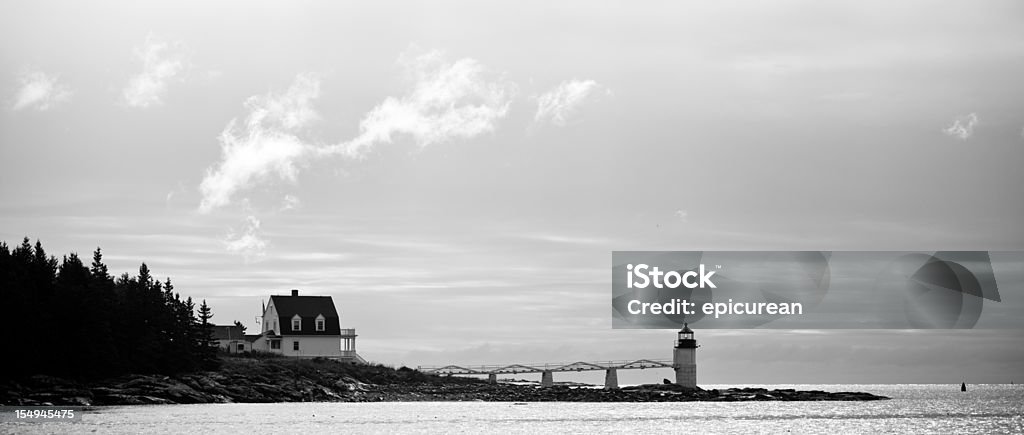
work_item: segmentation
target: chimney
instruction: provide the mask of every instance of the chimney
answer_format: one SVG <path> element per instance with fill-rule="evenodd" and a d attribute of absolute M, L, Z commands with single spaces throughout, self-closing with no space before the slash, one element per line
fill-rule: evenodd
<path fill-rule="evenodd" d="M 291 292 L 291 296 L 298 296 L 299 290 L 295 289 L 292 289 Z"/>

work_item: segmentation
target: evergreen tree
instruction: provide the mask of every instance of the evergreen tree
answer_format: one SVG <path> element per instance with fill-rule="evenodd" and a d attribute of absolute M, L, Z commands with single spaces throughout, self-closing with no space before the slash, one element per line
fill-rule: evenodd
<path fill-rule="evenodd" d="M 90 272 L 94 280 L 105 281 L 112 279 L 109 275 L 107 266 L 102 261 L 102 255 L 101 248 L 97 247 L 93 254 L 93 260 L 91 264 Z"/>
<path fill-rule="evenodd" d="M 214 368 L 216 361 L 217 342 L 213 336 L 213 324 L 208 321 L 212 318 L 212 311 L 204 299 L 201 304 L 198 310 L 199 327 L 198 344 L 202 356 L 201 363 L 205 368 Z"/>
<path fill-rule="evenodd" d="M 92 360 L 93 366 L 88 368 L 87 375 L 98 376 L 120 373 L 124 365 L 121 355 L 122 351 L 116 344 L 113 334 L 117 319 L 121 318 L 121 313 L 117 304 L 114 291 L 114 280 L 110 275 L 107 266 L 103 263 L 101 250 L 98 246 L 93 253 L 93 259 L 89 270 L 90 274 L 89 287 L 87 294 L 88 303 L 81 309 L 94 314 L 87 316 L 86 327 L 92 337 L 89 342 L 91 351 L 96 355 Z"/>
<path fill-rule="evenodd" d="M 103 262 L 101 248 L 94 250 L 91 264 L 87 267 L 75 252 L 65 256 L 59 261 L 46 253 L 40 241 L 32 245 L 26 236 L 19 246 L 12 248 L 0 241 L 0 295 L 10 316 L 13 336 L 43 336 L 46 340 L 18 340 L 18 358 L 6 358 L 0 380 L 39 374 L 79 377 L 109 376 L 127 373 L 174 373 L 216 366 L 216 349 L 210 346 L 212 309 L 204 302 L 200 308 L 202 319 L 197 319 L 192 298 L 182 300 L 168 277 L 163 283 L 154 278 L 147 265 L 142 263 L 135 278 L 126 273 L 114 279 Z"/>

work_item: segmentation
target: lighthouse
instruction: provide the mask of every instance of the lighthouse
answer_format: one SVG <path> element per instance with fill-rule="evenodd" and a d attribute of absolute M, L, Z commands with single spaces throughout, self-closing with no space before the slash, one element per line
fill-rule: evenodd
<path fill-rule="evenodd" d="M 673 362 L 676 378 L 676 384 L 688 387 L 696 387 L 696 350 L 698 346 L 694 337 L 693 331 L 684 322 L 684 326 L 678 333 L 678 337 L 675 343 L 674 349 Z"/>

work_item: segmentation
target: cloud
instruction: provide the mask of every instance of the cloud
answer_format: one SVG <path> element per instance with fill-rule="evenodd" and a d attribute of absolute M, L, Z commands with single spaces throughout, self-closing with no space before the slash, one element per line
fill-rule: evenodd
<path fill-rule="evenodd" d="M 275 256 L 275 258 L 288 261 L 313 262 L 338 262 L 336 261 L 347 259 L 352 257 L 352 255 L 347 254 L 320 252 L 301 252 L 299 253 L 286 253 Z"/>
<path fill-rule="evenodd" d="M 582 245 L 606 245 L 611 243 L 611 240 L 603 237 L 595 237 L 577 236 L 553 234 L 529 234 L 522 236 L 527 239 L 541 241 L 550 243 Z"/>
<path fill-rule="evenodd" d="M 327 146 L 314 146 L 302 137 L 302 129 L 319 118 L 311 103 L 319 96 L 320 82 L 316 76 L 301 73 L 287 92 L 281 95 L 269 94 L 250 98 L 245 104 L 249 112 L 244 124 L 233 119 L 219 137 L 223 157 L 217 166 L 209 168 L 199 187 L 203 197 L 198 210 L 205 213 L 230 203 L 234 194 L 271 176 L 290 182 L 296 181 L 300 166 L 312 159 L 335 155 L 359 159 L 380 143 L 391 143 L 394 135 L 407 134 L 421 147 L 459 138 L 469 138 L 494 131 L 498 120 L 506 116 L 516 91 L 515 84 L 490 72 L 474 59 L 464 58 L 450 63 L 439 50 L 416 55 L 405 53 L 399 57 L 399 63 L 405 67 L 411 84 L 408 93 L 400 97 L 388 97 L 365 115 L 360 122 L 358 135 L 350 140 Z M 285 209 L 296 206 L 297 202 L 285 204 Z"/>
<path fill-rule="evenodd" d="M 249 215 L 246 219 L 243 229 L 239 234 L 232 230 L 228 234 L 224 241 L 225 249 L 229 252 L 243 256 L 247 262 L 263 258 L 266 254 L 267 241 L 259 237 L 260 222 L 256 217 Z"/>
<path fill-rule="evenodd" d="M 555 89 L 541 95 L 536 98 L 538 105 L 534 120 L 536 124 L 548 123 L 558 126 L 564 126 L 570 116 L 574 114 L 583 103 L 589 99 L 600 86 L 595 80 L 571 80 L 560 83 Z"/>
<path fill-rule="evenodd" d="M 165 197 L 165 205 L 169 206 L 171 202 L 174 198 L 180 194 L 185 193 L 185 185 L 179 181 L 174 189 L 170 190 Z"/>
<path fill-rule="evenodd" d="M 339 154 L 351 157 L 361 157 L 378 144 L 391 143 L 395 134 L 409 134 L 420 148 L 458 138 L 468 138 L 494 131 L 496 122 L 507 115 L 512 100 L 517 90 L 515 84 L 502 77 L 495 77 L 474 59 L 464 58 L 450 63 L 439 50 L 416 55 L 405 53 L 399 58 L 399 63 L 405 67 L 412 82 L 410 91 L 402 97 L 388 97 L 364 116 L 359 125 L 359 135 L 351 140 L 321 150 L 326 154 Z"/>
<path fill-rule="evenodd" d="M 17 77 L 21 85 L 11 109 L 18 110 L 33 108 L 39 111 L 45 111 L 70 100 L 72 93 L 69 87 L 59 81 L 59 76 L 47 74 L 41 71 L 26 69 Z"/>
<path fill-rule="evenodd" d="M 286 181 L 295 182 L 299 166 L 313 148 L 298 136 L 307 125 L 320 118 L 312 107 L 312 102 L 320 95 L 320 78 L 310 74 L 299 74 L 285 94 L 269 94 L 251 97 L 244 103 L 249 112 L 244 124 L 234 119 L 225 127 L 219 139 L 222 157 L 216 168 L 209 168 L 200 185 L 202 196 L 199 211 L 205 214 L 217 207 L 229 204 L 235 193 L 273 174 Z"/>
<path fill-rule="evenodd" d="M 674 212 L 674 215 L 681 221 L 686 222 L 688 219 L 688 214 L 687 210 L 679 209 Z"/>
<path fill-rule="evenodd" d="M 971 113 L 965 116 L 960 116 L 955 119 L 953 125 L 950 126 L 942 130 L 945 135 L 956 137 L 962 140 L 966 140 L 972 136 L 975 127 L 979 121 L 978 117 L 975 113 Z"/>
<path fill-rule="evenodd" d="M 143 46 L 135 49 L 135 55 L 143 63 L 143 71 L 130 79 L 128 84 L 123 91 L 124 100 L 130 107 L 145 108 L 161 104 L 167 92 L 168 84 L 184 72 L 188 65 L 187 54 L 184 44 L 179 41 L 165 41 L 149 33 Z"/>
<path fill-rule="evenodd" d="M 289 194 L 284 196 L 281 207 L 280 206 L 280 211 L 285 211 L 295 209 L 301 205 L 301 201 L 296 197 Z"/>

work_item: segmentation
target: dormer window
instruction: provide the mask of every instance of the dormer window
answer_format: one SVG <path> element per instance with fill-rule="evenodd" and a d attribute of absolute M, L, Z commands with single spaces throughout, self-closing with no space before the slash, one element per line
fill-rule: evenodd
<path fill-rule="evenodd" d="M 297 315 L 295 315 L 292 319 L 292 331 L 300 331 L 301 329 L 301 317 Z"/>
<path fill-rule="evenodd" d="M 319 315 L 316 319 L 316 331 L 325 331 L 325 319 L 323 315 Z"/>

